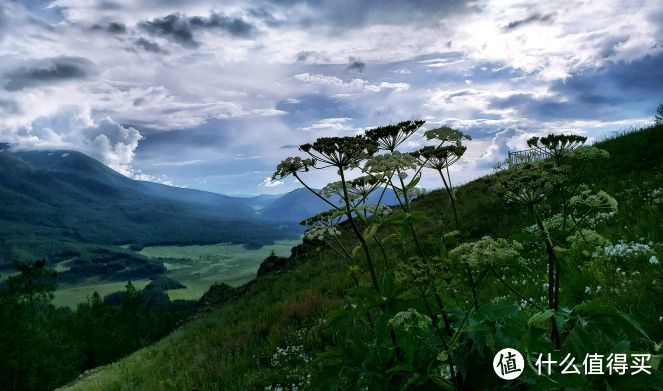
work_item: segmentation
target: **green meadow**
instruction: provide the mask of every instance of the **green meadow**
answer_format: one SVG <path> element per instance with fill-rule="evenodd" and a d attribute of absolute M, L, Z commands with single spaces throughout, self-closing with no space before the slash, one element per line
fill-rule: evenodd
<path fill-rule="evenodd" d="M 289 256 L 291 248 L 299 244 L 300 240 L 280 240 L 271 245 L 266 245 L 259 249 L 250 250 L 241 245 L 224 244 L 174 246 L 158 246 L 146 247 L 140 251 L 141 255 L 163 262 L 167 270 L 166 276 L 170 277 L 186 285 L 186 289 L 167 291 L 171 299 L 198 300 L 211 285 L 217 282 L 223 282 L 232 286 L 239 286 L 253 279 L 262 261 L 273 252 L 280 256 Z M 63 306 L 74 308 L 80 303 L 85 302 L 96 291 L 102 297 L 111 293 L 125 290 L 126 281 L 106 281 L 92 278 L 75 284 L 61 284 L 55 292 L 53 303 L 57 306 Z M 143 289 L 151 280 L 145 279 L 131 281 L 137 289 Z M 63 271 L 67 269 L 66 260 L 54 266 L 56 271 Z"/>
<path fill-rule="evenodd" d="M 169 271 L 165 274 L 183 284 L 188 288 L 168 291 L 168 295 L 172 299 L 198 300 L 211 285 L 217 282 L 223 282 L 232 286 L 239 286 L 253 279 L 262 261 L 273 252 L 279 256 L 289 256 L 291 248 L 299 244 L 300 240 L 282 240 L 255 250 L 248 250 L 241 245 L 225 244 L 174 246 L 160 246 L 146 247 L 139 253 L 150 258 L 162 260 Z"/>

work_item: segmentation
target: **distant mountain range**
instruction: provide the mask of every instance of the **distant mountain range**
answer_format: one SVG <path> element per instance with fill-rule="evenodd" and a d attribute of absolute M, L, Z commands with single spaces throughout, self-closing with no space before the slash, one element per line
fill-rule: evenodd
<path fill-rule="evenodd" d="M 211 243 L 232 242 L 256 248 L 276 240 L 297 237 L 302 231 L 299 221 L 327 209 L 328 205 L 305 189 L 297 189 L 281 196 L 265 195 L 250 197 L 232 197 L 204 191 L 181 188 L 127 178 L 81 152 L 62 150 L 12 151 L 7 144 L 0 144 L 0 266 L 17 258 L 25 259 L 63 257 L 86 246 L 133 244 L 137 245 Z M 387 204 L 396 202 L 392 195 L 385 198 Z"/>

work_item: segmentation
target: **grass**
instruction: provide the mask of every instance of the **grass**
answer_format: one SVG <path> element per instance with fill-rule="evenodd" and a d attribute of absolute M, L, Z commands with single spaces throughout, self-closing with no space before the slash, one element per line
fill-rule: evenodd
<path fill-rule="evenodd" d="M 168 295 L 172 299 L 198 300 L 211 285 L 217 282 L 223 282 L 232 286 L 239 286 L 253 279 L 262 261 L 273 251 L 280 256 L 289 256 L 292 248 L 301 242 L 297 240 L 282 240 L 255 250 L 245 249 L 242 245 L 224 244 L 177 246 L 162 246 L 146 247 L 139 253 L 145 256 L 163 260 L 168 271 L 166 275 L 184 284 L 188 288 L 168 291 Z"/>
<path fill-rule="evenodd" d="M 316 330 L 318 318 L 343 302 L 346 289 L 352 285 L 345 264 L 329 250 L 310 249 L 306 262 L 291 272 L 268 275 L 247 286 L 242 297 L 225 304 L 213 312 L 187 324 L 156 344 L 141 350 L 118 362 L 102 368 L 72 385 L 69 390 L 158 390 L 181 389 L 215 390 L 221 389 L 238 390 L 252 389 L 256 374 L 262 370 L 277 347 L 282 346 L 300 329 Z M 587 182 L 614 195 L 620 203 L 620 211 L 614 222 L 602 227 L 602 233 L 615 241 L 622 239 L 658 242 L 663 235 L 660 213 L 655 215 L 642 205 L 642 197 L 654 189 L 663 187 L 663 158 L 660 141 L 663 127 L 653 127 L 603 141 L 600 146 L 611 152 L 612 160 L 587 166 Z M 489 191 L 483 181 L 478 180 L 458 188 L 459 210 L 464 219 L 465 228 L 473 238 L 488 234 L 500 237 L 514 236 L 525 226 L 533 223 L 520 209 L 506 207 Z M 417 227 L 422 237 L 434 238 L 452 230 L 452 219 L 445 193 L 435 190 L 414 203 L 414 208 L 425 213 L 428 220 Z M 658 318 L 660 299 L 650 302 L 654 309 L 638 301 L 656 294 L 658 287 L 651 292 L 641 291 L 643 297 L 633 294 L 631 300 L 612 299 L 618 307 L 640 320 L 652 337 L 657 340 L 663 337 Z M 308 342 L 317 352 L 325 349 L 320 335 L 313 335 Z M 392 255 L 405 256 L 402 248 L 391 248 Z M 353 244 L 349 236 L 343 240 Z"/>

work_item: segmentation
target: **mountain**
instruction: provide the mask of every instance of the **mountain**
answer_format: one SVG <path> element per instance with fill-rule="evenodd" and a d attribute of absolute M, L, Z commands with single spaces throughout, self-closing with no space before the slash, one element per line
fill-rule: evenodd
<path fill-rule="evenodd" d="M 55 256 L 78 250 L 86 244 L 113 245 L 132 243 L 145 244 L 171 243 L 176 244 L 233 242 L 255 247 L 280 239 L 296 237 L 299 227 L 261 218 L 256 212 L 256 200 L 232 197 L 203 191 L 178 188 L 150 182 L 138 181 L 125 177 L 85 154 L 68 150 L 45 151 L 11 151 L 6 144 L 0 144 L 0 258 L 0 265 L 17 258 L 30 259 Z"/>

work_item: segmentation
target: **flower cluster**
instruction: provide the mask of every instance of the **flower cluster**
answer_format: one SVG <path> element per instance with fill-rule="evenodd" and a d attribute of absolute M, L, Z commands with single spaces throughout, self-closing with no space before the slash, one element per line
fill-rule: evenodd
<path fill-rule="evenodd" d="M 523 247 L 518 241 L 509 241 L 502 238 L 494 239 L 488 235 L 475 242 L 464 243 L 454 249 L 450 253 L 451 258 L 474 267 L 482 265 L 490 265 L 513 260 L 521 260 L 520 252 L 522 251 Z"/>
<path fill-rule="evenodd" d="M 658 259 L 653 248 L 653 242 L 645 243 L 629 242 L 620 241 L 614 245 L 607 245 L 594 252 L 593 256 L 596 257 L 605 256 L 613 260 L 635 260 L 646 261 L 652 264 L 658 264 Z"/>
<path fill-rule="evenodd" d="M 282 347 L 277 347 L 271 358 L 270 363 L 273 367 L 278 367 L 291 364 L 309 363 L 312 359 L 306 352 L 303 345 L 289 345 L 284 348 Z"/>
<path fill-rule="evenodd" d="M 581 252 L 587 256 L 591 254 L 589 251 L 601 247 L 610 246 L 610 241 L 595 231 L 587 229 L 583 229 L 577 231 L 566 239 L 570 243 L 571 249 L 577 252 Z"/>
<path fill-rule="evenodd" d="M 387 322 L 388 324 L 396 330 L 404 332 L 417 331 L 426 331 L 431 325 L 431 320 L 414 309 L 411 308 L 404 311 L 399 312 Z"/>
<path fill-rule="evenodd" d="M 602 210 L 610 212 L 616 212 L 618 207 L 617 200 L 604 191 L 599 191 L 595 193 L 589 190 L 585 190 L 579 194 L 572 197 L 569 201 L 569 205 L 574 208 L 579 209 L 583 208 L 587 209 L 588 208 L 594 210 Z"/>
<path fill-rule="evenodd" d="M 366 137 L 378 143 L 381 148 L 389 151 L 393 151 L 408 138 L 417 131 L 420 127 L 424 125 L 425 121 L 419 120 L 415 120 L 413 121 L 403 121 L 397 124 L 384 126 L 370 129 L 366 131 Z"/>
<path fill-rule="evenodd" d="M 376 216 L 383 217 L 387 217 L 393 213 L 393 211 L 390 207 L 383 205 L 378 205 L 376 206 L 378 207 L 373 209 Z"/>
<path fill-rule="evenodd" d="M 663 206 L 663 188 L 656 188 L 651 191 L 648 195 L 649 200 L 653 206 Z"/>
<path fill-rule="evenodd" d="M 271 178 L 275 180 L 278 179 L 282 179 L 292 174 L 296 174 L 297 172 L 308 171 L 310 167 L 314 167 L 315 163 L 314 159 L 303 159 L 300 157 L 288 157 L 278 164 L 275 172 Z"/>
<path fill-rule="evenodd" d="M 402 153 L 398 151 L 393 151 L 395 152 L 375 156 L 368 160 L 364 168 L 364 171 L 374 174 L 380 174 L 391 175 L 396 171 L 404 171 L 417 168 L 418 164 L 417 160 L 411 155 L 406 153 Z"/>
<path fill-rule="evenodd" d="M 405 285 L 417 287 L 428 287 L 435 277 L 440 275 L 442 271 L 442 264 L 434 261 L 429 262 L 425 262 L 419 258 L 413 258 L 409 260 L 400 262 L 396 265 L 395 275 L 397 280 Z"/>
<path fill-rule="evenodd" d="M 585 160 L 592 160 L 609 158 L 610 156 L 609 152 L 599 148 L 592 146 L 585 146 L 576 149 L 569 154 L 569 156 L 576 159 Z"/>
<path fill-rule="evenodd" d="M 545 161 L 534 162 L 519 164 L 497 173 L 487 178 L 493 191 L 503 198 L 506 202 L 511 204 L 532 205 L 538 204 L 554 191 L 567 182 L 568 178 L 568 167 L 556 167 L 552 163 Z"/>
<path fill-rule="evenodd" d="M 337 237 L 341 234 L 339 230 L 334 227 L 322 226 L 316 226 L 308 230 L 304 235 L 304 239 L 312 241 L 319 240 L 323 240 L 330 237 Z"/>
<path fill-rule="evenodd" d="M 453 129 L 447 126 L 442 127 L 426 131 L 423 135 L 429 140 L 436 140 L 442 142 L 448 142 L 459 143 L 463 140 L 471 140 L 470 136 L 465 134 L 458 130 Z"/>

